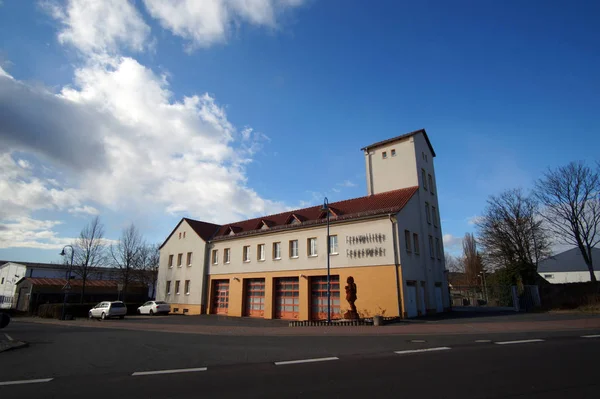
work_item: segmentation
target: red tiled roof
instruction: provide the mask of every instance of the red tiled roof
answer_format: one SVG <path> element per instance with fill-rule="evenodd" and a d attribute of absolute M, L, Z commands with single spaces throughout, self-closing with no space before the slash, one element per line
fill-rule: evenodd
<path fill-rule="evenodd" d="M 360 149 L 363 151 L 367 151 L 370 149 L 374 148 L 391 143 L 397 141 L 413 136 L 419 133 L 423 134 L 426 141 L 434 158 L 436 156 L 435 152 L 432 146 L 425 129 L 420 129 L 396 137 L 377 142 Z"/>
<path fill-rule="evenodd" d="M 263 233 L 268 231 L 306 226 L 325 223 L 326 213 L 321 210 L 323 206 L 319 205 L 311 207 L 237 222 L 221 226 L 212 240 L 224 240 L 241 236 Z M 337 216 L 331 215 L 329 220 L 333 221 L 344 220 L 389 213 L 397 213 L 403 208 L 418 189 L 416 186 L 368 196 L 331 203 L 329 207 L 334 209 Z M 273 223 L 268 230 L 260 230 L 261 220 L 268 220 Z M 292 224 L 288 223 L 293 214 L 301 223 Z M 234 231 L 235 235 L 229 236 L 230 228 Z"/>
<path fill-rule="evenodd" d="M 39 286 L 51 286 L 62 287 L 66 284 L 67 280 L 59 278 L 38 278 L 34 277 L 32 278 L 28 277 L 21 280 L 21 282 L 26 281 L 30 282 L 34 285 Z M 112 280 L 86 280 L 86 287 L 112 287 L 117 288 L 118 281 Z M 70 285 L 74 287 L 78 287 L 82 286 L 83 281 L 76 279 L 70 279 Z M 130 286 L 138 286 L 139 284 L 134 283 L 130 283 Z"/>

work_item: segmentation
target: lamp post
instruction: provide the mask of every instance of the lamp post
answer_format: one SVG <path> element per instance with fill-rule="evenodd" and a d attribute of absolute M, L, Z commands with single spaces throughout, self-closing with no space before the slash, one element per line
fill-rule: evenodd
<path fill-rule="evenodd" d="M 327 197 L 325 197 L 323 206 L 322 210 L 326 212 L 327 228 L 327 239 L 326 237 L 327 243 L 327 321 L 329 325 L 331 322 L 331 300 L 330 277 L 330 220 L 329 203 Z"/>
<path fill-rule="evenodd" d="M 65 310 L 68 292 L 70 284 L 71 273 L 73 265 L 74 250 L 72 246 L 70 245 L 65 245 L 62 250 L 60 254 L 61 256 L 65 256 L 66 255 L 65 250 L 68 246 L 71 250 L 71 259 L 69 267 L 67 273 L 67 282 L 65 286 L 64 288 L 63 286 L 64 294 L 63 303 L 61 315 L 61 320 L 65 320 Z"/>

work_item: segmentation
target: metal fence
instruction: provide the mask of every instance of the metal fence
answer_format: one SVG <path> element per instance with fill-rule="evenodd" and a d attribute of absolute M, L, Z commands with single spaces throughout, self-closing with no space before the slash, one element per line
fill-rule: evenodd
<path fill-rule="evenodd" d="M 541 300 L 538 285 L 515 286 L 501 285 L 489 285 L 484 287 L 480 286 L 451 286 L 450 291 L 452 306 L 469 307 L 489 307 L 509 309 L 513 309 L 516 311 L 528 311 L 541 307 Z"/>

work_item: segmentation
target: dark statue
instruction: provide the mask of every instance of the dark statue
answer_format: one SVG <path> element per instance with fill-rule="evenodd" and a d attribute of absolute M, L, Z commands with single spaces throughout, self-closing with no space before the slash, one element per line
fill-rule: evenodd
<path fill-rule="evenodd" d="M 346 298 L 350 306 L 350 310 L 344 314 L 344 319 L 357 319 L 359 318 L 355 304 L 355 302 L 357 299 L 357 287 L 352 276 L 347 277 L 347 285 L 345 286 Z"/>

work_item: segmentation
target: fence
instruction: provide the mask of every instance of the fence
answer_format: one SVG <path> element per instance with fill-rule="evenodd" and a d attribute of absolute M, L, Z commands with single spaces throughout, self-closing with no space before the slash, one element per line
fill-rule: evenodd
<path fill-rule="evenodd" d="M 490 285 L 488 286 L 451 286 L 450 291 L 452 306 L 471 307 L 490 307 L 510 309 L 517 311 L 529 311 L 542 305 L 538 286 L 534 285 L 527 285 L 520 288 L 516 286 L 500 285 Z"/>

